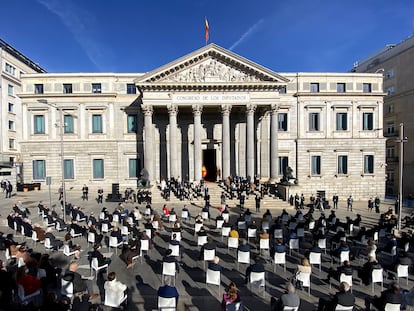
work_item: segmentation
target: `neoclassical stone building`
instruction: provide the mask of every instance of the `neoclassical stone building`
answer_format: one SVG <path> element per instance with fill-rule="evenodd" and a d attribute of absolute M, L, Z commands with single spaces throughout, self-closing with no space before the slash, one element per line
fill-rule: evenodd
<path fill-rule="evenodd" d="M 67 186 L 79 187 L 85 183 L 92 187 L 103 184 L 109 189 L 112 183 L 134 187 L 142 167 L 146 167 L 153 182 L 172 177 L 200 181 L 204 169 L 207 180 L 223 179 L 230 175 L 259 176 L 264 181 L 278 181 L 288 165 L 299 182 L 295 190 L 307 194 L 323 189 L 329 195 L 335 192 L 345 197 L 352 193 L 357 199 L 384 194 L 385 180 L 385 141 L 382 135 L 382 74 L 333 73 L 277 73 L 218 46 L 211 44 L 146 74 L 56 74 L 48 73 L 22 75 L 23 91 L 18 95 L 22 98 L 24 127 L 21 148 L 25 182 L 44 182 L 49 175 L 58 187 L 62 174 L 62 145 L 64 149 L 64 175 Z"/>

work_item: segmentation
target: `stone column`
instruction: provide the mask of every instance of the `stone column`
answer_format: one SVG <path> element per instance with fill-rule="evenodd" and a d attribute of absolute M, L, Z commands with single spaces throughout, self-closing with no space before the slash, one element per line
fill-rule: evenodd
<path fill-rule="evenodd" d="M 222 110 L 222 146 L 221 150 L 222 154 L 222 179 L 225 180 L 229 175 L 230 177 L 230 119 L 231 105 L 223 105 L 221 106 Z"/>
<path fill-rule="evenodd" d="M 152 122 L 153 108 L 151 105 L 141 105 L 142 109 L 144 113 L 144 128 L 145 132 L 144 157 L 144 168 L 148 171 L 149 177 L 149 181 L 154 180 L 153 163 L 153 157 L 154 159 L 153 150 L 153 126 Z"/>
<path fill-rule="evenodd" d="M 255 168 L 254 170 L 255 159 L 254 155 L 255 147 L 254 149 L 255 144 L 254 121 L 254 114 L 256 107 L 256 105 L 252 104 L 248 104 L 246 107 L 247 119 L 246 142 L 246 172 L 247 176 L 250 176 L 251 180 L 253 180 L 255 173 L 254 175 Z"/>
<path fill-rule="evenodd" d="M 202 160 L 201 137 L 201 121 L 202 105 L 192 105 L 194 120 L 194 135 L 193 139 L 194 143 L 193 145 L 194 151 L 194 180 L 195 182 L 199 182 L 201 180 L 202 176 Z"/>
<path fill-rule="evenodd" d="M 170 154 L 170 177 L 178 178 L 179 177 L 178 168 L 178 152 L 177 129 L 177 121 L 178 107 L 175 105 L 171 104 L 167 107 L 169 114 L 169 132 Z"/>
<path fill-rule="evenodd" d="M 270 139 L 270 177 L 271 181 L 276 181 L 278 177 L 278 113 L 279 107 L 277 104 L 273 104 L 272 106 L 271 104 L 271 116 Z"/>

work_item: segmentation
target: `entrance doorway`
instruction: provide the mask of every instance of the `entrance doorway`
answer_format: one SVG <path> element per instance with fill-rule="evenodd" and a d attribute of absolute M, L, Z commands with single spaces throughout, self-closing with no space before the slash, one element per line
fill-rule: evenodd
<path fill-rule="evenodd" d="M 203 166 L 206 170 L 204 180 L 209 181 L 216 181 L 217 166 L 216 165 L 216 150 L 214 149 L 205 149 L 207 150 L 203 150 Z"/>

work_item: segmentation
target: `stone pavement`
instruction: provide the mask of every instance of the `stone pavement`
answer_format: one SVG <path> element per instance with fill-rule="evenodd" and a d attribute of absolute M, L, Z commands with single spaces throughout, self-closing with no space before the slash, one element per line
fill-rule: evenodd
<path fill-rule="evenodd" d="M 194 232 L 194 218 L 191 222 L 183 224 L 182 244 L 184 248 L 184 255 L 181 263 L 181 267 L 176 279 L 176 286 L 180 294 L 178 310 L 220 310 L 221 296 L 226 285 L 233 281 L 238 285 L 246 310 L 268 310 L 271 296 L 279 297 L 283 291 L 286 283 L 292 276 L 296 266 L 310 244 L 306 242 L 301 243 L 300 254 L 292 251 L 292 256 L 287 256 L 287 268 L 285 273 L 282 267 L 276 267 L 276 273 L 272 264 L 268 261 L 266 265 L 266 287 L 265 292 L 256 288 L 251 288 L 244 284 L 244 275 L 247 265 L 243 264 L 237 270 L 235 250 L 228 252 L 225 238 L 222 243 L 221 232 L 215 229 L 215 221 L 211 220 L 204 225 L 211 230 L 211 236 L 217 245 L 217 254 L 220 258 L 220 263 L 223 267 L 220 293 L 215 285 L 205 286 L 205 272 L 202 261 L 198 260 L 199 250 Z M 168 245 L 169 238 L 171 234 L 171 225 L 166 224 L 166 229 L 154 238 L 154 247 L 144 259 L 142 265 L 139 261 L 133 269 L 127 270 L 124 263 L 115 254 L 104 246 L 102 251 L 111 253 L 112 262 L 108 271 L 115 271 L 120 281 L 128 285 L 129 289 L 127 310 L 153 310 L 157 308 L 157 290 L 161 283 L 161 259 Z M 314 266 L 312 274 L 311 296 L 305 291 L 300 291 L 301 303 L 301 310 L 314 310 L 317 305 L 319 298 L 336 292 L 337 288 L 336 282 L 331 289 L 325 281 L 328 269 L 331 265 L 330 256 L 323 255 L 323 263 L 321 272 Z M 48 205 L 49 199 L 49 192 L 43 189 L 36 192 L 18 192 L 10 199 L 0 199 L 0 205 L 1 223 L 0 230 L 11 234 L 12 230 L 6 227 L 5 219 L 13 204 L 19 200 L 32 211 L 31 216 L 33 223 L 41 221 L 37 215 L 37 204 L 41 200 Z M 348 216 L 354 219 L 357 213 L 361 214 L 365 224 L 372 225 L 377 222 L 379 214 L 368 212 L 366 202 L 354 202 L 354 212 L 347 212 L 345 198 L 340 198 L 339 207 L 336 211 L 338 218 L 343 219 Z M 95 202 L 95 193 L 91 194 L 89 201 L 81 201 L 81 191 L 72 190 L 67 191 L 67 201 L 83 208 L 87 215 L 93 210 L 97 216 L 103 205 L 111 212 L 119 203 L 109 202 L 104 202 L 101 206 Z M 184 203 L 188 206 L 193 217 L 200 211 L 205 201 L 200 200 L 189 202 L 165 202 L 161 201 L 153 202 L 153 207 L 161 214 L 162 204 L 166 203 L 170 208 L 174 207 L 179 216 Z M 91 249 L 84 238 L 78 238 L 77 243 L 81 244 L 83 252 L 80 261 L 80 272 L 86 275 L 90 274 L 87 258 L 87 254 Z M 363 299 L 367 294 L 371 294 L 371 289 L 354 282 L 353 292 L 357 297 L 357 308 L 363 307 Z M 291 214 L 296 212 L 288 205 L 275 204 L 275 208 L 271 202 L 264 206 L 272 211 L 272 215 L 279 215 L 281 211 L 281 206 L 286 207 Z M 56 251 L 52 256 L 57 264 L 65 267 L 71 259 Z M 236 200 L 228 202 L 231 212 L 231 222 L 234 223 L 239 213 Z M 253 211 L 253 218 L 258 222 L 265 211 L 262 207 L 260 214 Z M 52 206 L 57 206 L 58 200 L 58 195 L 55 191 L 52 195 Z M 391 202 L 384 202 L 381 207 L 382 212 L 393 206 Z M 405 280 L 400 283 L 405 288 L 412 288 L 414 279 L 410 279 L 409 285 L 405 287 Z M 217 209 L 213 207 L 210 212 L 213 220 L 217 215 Z M 43 245 L 39 244 L 33 248 L 38 251 L 45 252 Z M 257 246 L 253 245 L 251 259 L 258 253 Z M 137 204 L 125 203 L 124 207 L 130 210 Z M 381 289 L 377 284 L 375 288 L 375 294 L 379 294 Z M 63 233 L 56 233 L 56 235 L 63 238 Z M 144 205 L 140 205 L 140 210 L 144 212 Z M 18 241 L 22 239 L 20 235 L 16 235 Z M 98 292 L 98 287 L 94 281 L 95 288 Z M 319 211 L 314 214 L 319 218 Z M 404 210 L 405 214 L 412 211 Z M 356 260 L 353 265 L 359 265 Z M 31 245 L 30 238 L 27 243 Z"/>

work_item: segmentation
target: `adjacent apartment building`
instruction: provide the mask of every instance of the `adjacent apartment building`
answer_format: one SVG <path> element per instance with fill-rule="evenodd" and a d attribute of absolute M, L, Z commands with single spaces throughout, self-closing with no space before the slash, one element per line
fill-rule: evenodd
<path fill-rule="evenodd" d="M 214 44 L 210 44 L 150 72 L 129 74 L 107 73 L 27 73 L 22 76 L 22 88 L 19 94 L 22 102 L 21 119 L 24 125 L 19 138 L 24 181 L 44 183 L 49 175 L 58 187 L 63 172 L 67 187 L 80 187 L 85 183 L 92 189 L 102 185 L 109 192 L 112 183 L 119 183 L 121 187 L 136 187 L 142 168 L 146 169 L 153 184 L 164 178 L 174 178 L 198 182 L 205 172 L 205 179 L 213 181 L 225 179 L 230 176 L 259 176 L 262 181 L 278 182 L 288 166 L 296 179 L 293 191 L 307 195 L 322 189 L 329 198 L 335 193 L 343 198 L 352 194 L 358 200 L 377 195 L 383 197 L 385 190 L 385 139 L 382 132 L 383 124 L 383 92 L 382 73 L 277 73 Z"/>
<path fill-rule="evenodd" d="M 20 174 L 20 167 L 15 168 L 16 163 L 20 163 L 20 144 L 23 126 L 22 119 L 21 99 L 17 96 L 21 91 L 21 75 L 27 73 L 45 73 L 45 71 L 38 65 L 4 41 L 0 39 L 0 63 L 1 67 L 0 88 L 0 129 L 1 133 L 0 138 L 0 180 L 9 180 L 14 186 L 16 183 L 16 172 Z"/>
<path fill-rule="evenodd" d="M 399 184 L 400 176 L 399 172 L 401 139 L 400 124 L 404 123 L 404 129 L 403 138 L 408 138 L 404 144 L 403 149 L 403 198 L 413 198 L 414 192 L 414 144 L 411 142 L 414 138 L 414 110 L 412 106 L 414 102 L 414 35 L 398 44 L 388 44 L 380 51 L 369 57 L 355 64 L 352 71 L 359 73 L 378 72 L 384 75 L 383 87 L 385 92 L 384 103 L 384 123 L 383 132 L 386 139 L 386 193 L 389 195 L 397 196 L 399 192 Z"/>

